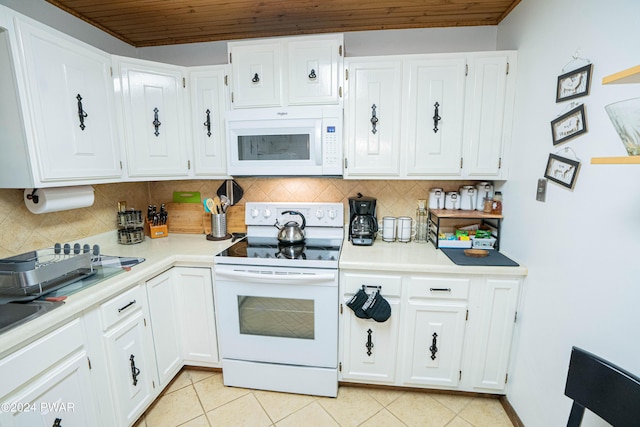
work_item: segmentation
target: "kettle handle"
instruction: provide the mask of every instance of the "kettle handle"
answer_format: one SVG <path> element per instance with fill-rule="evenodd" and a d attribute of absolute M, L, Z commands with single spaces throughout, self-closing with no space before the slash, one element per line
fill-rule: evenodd
<path fill-rule="evenodd" d="M 304 229 L 306 225 L 306 220 L 303 214 L 297 211 L 289 210 L 291 211 L 284 211 L 283 210 L 282 215 L 288 214 L 293 215 L 299 215 L 302 219 L 301 229 Z"/>

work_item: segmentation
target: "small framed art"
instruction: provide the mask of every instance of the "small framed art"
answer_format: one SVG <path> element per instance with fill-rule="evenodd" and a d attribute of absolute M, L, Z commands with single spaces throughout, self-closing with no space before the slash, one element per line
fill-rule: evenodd
<path fill-rule="evenodd" d="M 588 95 L 590 89 L 591 73 L 593 64 L 589 64 L 585 66 L 558 76 L 557 84 L 556 103 Z"/>
<path fill-rule="evenodd" d="M 557 145 L 577 136 L 587 132 L 584 104 L 579 105 L 568 112 L 551 121 L 551 125 L 553 145 Z"/>
<path fill-rule="evenodd" d="M 577 174 L 580 164 L 580 162 L 553 154 L 549 154 L 549 156 L 544 176 L 550 180 L 555 182 L 570 189 L 574 186 Z"/>

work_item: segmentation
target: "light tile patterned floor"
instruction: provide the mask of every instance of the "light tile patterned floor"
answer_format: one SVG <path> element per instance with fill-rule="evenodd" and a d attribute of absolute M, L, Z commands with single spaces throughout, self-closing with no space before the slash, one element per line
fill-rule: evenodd
<path fill-rule="evenodd" d="M 513 427 L 498 399 L 399 390 L 379 389 L 350 386 L 340 386 L 337 398 L 329 398 L 254 390 L 223 386 L 222 373 L 184 368 L 150 409 L 137 423 L 135 427 L 227 427 L 301 427 L 324 427 L 341 426 L 384 427 L 407 426 L 434 427 Z"/>

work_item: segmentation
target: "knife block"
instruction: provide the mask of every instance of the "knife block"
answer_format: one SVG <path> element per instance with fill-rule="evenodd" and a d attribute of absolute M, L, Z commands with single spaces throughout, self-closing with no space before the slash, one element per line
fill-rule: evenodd
<path fill-rule="evenodd" d="M 157 238 L 168 237 L 168 225 L 160 225 L 154 226 L 150 221 L 146 221 L 145 227 L 145 231 L 148 236 L 153 239 Z"/>

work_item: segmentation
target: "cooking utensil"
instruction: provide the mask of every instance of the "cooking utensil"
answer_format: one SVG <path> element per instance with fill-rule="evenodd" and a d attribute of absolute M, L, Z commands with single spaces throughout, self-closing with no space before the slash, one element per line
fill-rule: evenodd
<path fill-rule="evenodd" d="M 221 202 L 219 197 L 217 196 L 216 195 L 213 199 L 214 210 L 212 210 L 212 213 L 220 214 L 222 213 Z"/>
<path fill-rule="evenodd" d="M 234 205 L 243 197 L 244 192 L 240 185 L 233 180 L 225 180 L 217 190 L 217 195 L 220 197 L 224 195 L 228 198 L 230 207 Z"/>
<path fill-rule="evenodd" d="M 215 213 L 215 206 L 214 201 L 212 198 L 208 198 L 204 200 L 205 211 L 208 213 Z"/>
<path fill-rule="evenodd" d="M 226 210 L 229 205 L 229 199 L 225 196 L 227 195 L 221 195 L 220 198 L 222 213 L 226 213 Z"/>
<path fill-rule="evenodd" d="M 302 213 L 295 211 L 285 211 L 281 214 L 298 215 L 302 218 L 302 226 L 295 221 L 289 221 L 281 227 L 277 219 L 274 226 L 279 229 L 277 237 L 279 242 L 283 244 L 289 244 L 289 245 L 303 242 L 305 237 L 304 229 L 306 225 L 306 219 Z"/>

